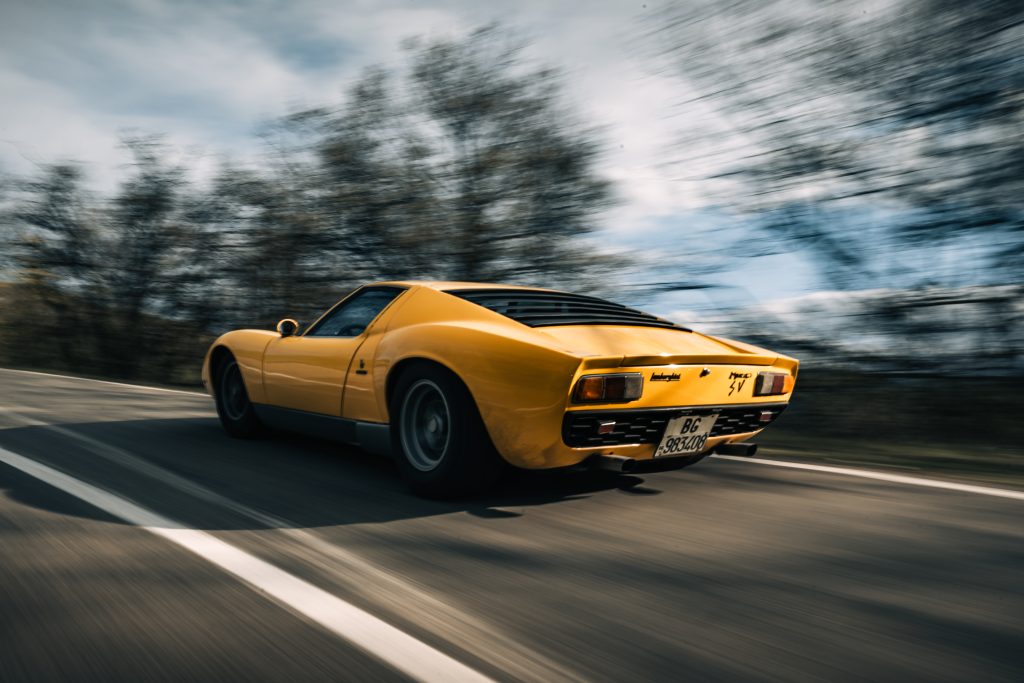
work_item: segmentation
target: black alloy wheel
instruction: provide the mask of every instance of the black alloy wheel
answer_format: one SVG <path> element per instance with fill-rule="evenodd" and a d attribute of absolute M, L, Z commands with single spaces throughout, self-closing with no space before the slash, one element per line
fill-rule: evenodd
<path fill-rule="evenodd" d="M 458 377 L 443 367 L 426 363 L 421 363 L 405 369 L 395 385 L 390 404 L 392 441 L 397 463 L 403 478 L 417 494 L 437 498 L 453 498 L 483 491 L 492 485 L 505 467 L 505 463 L 492 444 L 471 394 Z"/>
<path fill-rule="evenodd" d="M 218 365 L 217 378 L 215 386 L 216 407 L 221 424 L 230 435 L 237 438 L 251 438 L 259 435 L 263 429 L 249 398 L 238 363 L 233 357 L 228 357 Z"/>

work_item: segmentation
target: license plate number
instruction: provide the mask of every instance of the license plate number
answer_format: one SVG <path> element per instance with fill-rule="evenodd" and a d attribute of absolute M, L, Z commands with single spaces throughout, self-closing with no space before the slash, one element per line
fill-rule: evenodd
<path fill-rule="evenodd" d="M 708 416 L 680 416 L 669 421 L 660 444 L 655 452 L 653 457 L 660 457 L 695 454 L 701 452 L 704 448 L 718 415 Z"/>

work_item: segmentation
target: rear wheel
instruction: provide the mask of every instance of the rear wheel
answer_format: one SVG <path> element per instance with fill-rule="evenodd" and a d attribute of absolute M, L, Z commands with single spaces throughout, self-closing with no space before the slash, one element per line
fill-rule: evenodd
<path fill-rule="evenodd" d="M 249 399 L 237 361 L 231 356 L 226 356 L 217 368 L 217 378 L 215 396 L 218 416 L 223 427 L 232 436 L 238 438 L 251 438 L 259 435 L 262 431 L 262 426 Z"/>
<path fill-rule="evenodd" d="M 432 497 L 457 497 L 484 490 L 493 484 L 505 464 L 492 445 L 471 394 L 457 377 L 441 367 L 423 364 L 405 370 L 395 385 L 390 407 L 392 438 L 398 466 L 404 479 L 416 493 Z"/>

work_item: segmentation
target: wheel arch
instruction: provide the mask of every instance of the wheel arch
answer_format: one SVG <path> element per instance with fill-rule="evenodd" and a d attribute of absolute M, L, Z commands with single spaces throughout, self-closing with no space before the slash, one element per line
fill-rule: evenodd
<path fill-rule="evenodd" d="M 408 370 L 417 366 L 428 366 L 442 369 L 455 378 L 467 390 L 475 405 L 477 401 L 467 383 L 456 371 L 446 364 L 436 359 L 424 356 L 410 356 L 400 360 L 389 369 L 385 382 L 385 402 L 388 409 L 388 418 L 390 423 L 392 417 L 390 408 L 396 386 L 401 375 Z"/>
<path fill-rule="evenodd" d="M 246 389 L 254 403 L 265 403 L 263 383 L 263 356 L 266 348 L 271 341 L 279 337 L 278 333 L 262 330 L 238 330 L 225 333 L 216 339 L 211 345 L 204 360 L 202 376 L 204 385 L 211 395 L 215 393 L 219 379 L 216 371 L 218 363 L 222 363 L 227 354 L 238 363 Z"/>
<path fill-rule="evenodd" d="M 500 476 L 507 462 L 494 445 L 475 398 L 465 381 L 447 364 L 421 356 L 411 356 L 394 365 L 387 378 L 389 401 L 397 406 L 390 416 L 389 430 L 398 468 L 406 482 L 419 494 L 433 497 L 447 498 L 459 496 L 486 488 Z M 429 384 L 444 402 L 449 432 L 442 446 L 426 434 L 426 427 L 420 421 L 421 413 L 407 413 L 408 397 L 415 396 L 421 384 Z M 423 409 L 421 402 L 413 405 L 413 411 Z"/>
<path fill-rule="evenodd" d="M 234 358 L 234 354 L 226 345 L 220 344 L 216 344 L 211 349 L 209 357 L 209 374 L 211 391 L 215 394 L 219 391 L 219 386 L 221 379 L 219 370 L 223 363 L 229 358 Z"/>

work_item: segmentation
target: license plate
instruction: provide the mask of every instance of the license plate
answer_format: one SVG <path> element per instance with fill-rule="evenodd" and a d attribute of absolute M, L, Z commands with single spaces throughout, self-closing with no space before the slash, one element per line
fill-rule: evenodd
<path fill-rule="evenodd" d="M 701 452 L 704 448 L 718 415 L 710 415 L 708 416 L 680 416 L 669 421 L 660 444 L 655 452 L 653 457 L 662 457 L 695 454 Z"/>

